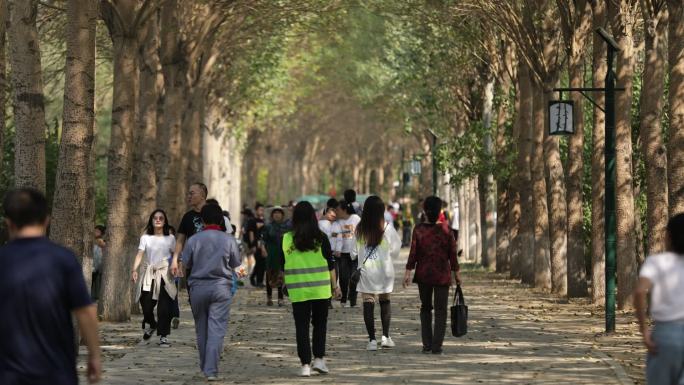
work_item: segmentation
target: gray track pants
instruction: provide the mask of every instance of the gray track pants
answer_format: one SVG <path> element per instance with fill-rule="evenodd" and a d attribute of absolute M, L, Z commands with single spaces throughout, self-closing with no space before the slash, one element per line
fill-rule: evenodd
<path fill-rule="evenodd" d="M 231 300 L 230 288 L 224 284 L 219 285 L 193 285 L 190 289 L 191 306 L 194 319 L 197 338 L 197 342 L 200 358 L 200 368 L 206 376 L 216 376 L 218 373 L 218 365 L 223 344 L 223 340 L 227 330 Z"/>

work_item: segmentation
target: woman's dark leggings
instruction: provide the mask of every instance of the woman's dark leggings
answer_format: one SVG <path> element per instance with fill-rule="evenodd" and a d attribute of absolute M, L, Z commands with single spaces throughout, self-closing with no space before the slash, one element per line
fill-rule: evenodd
<path fill-rule="evenodd" d="M 141 291 L 140 303 L 143 311 L 144 318 L 143 321 L 143 329 L 146 323 L 152 328 L 157 330 L 157 335 L 162 336 L 166 336 L 170 334 L 171 314 L 172 300 L 166 292 L 164 288 L 164 282 L 162 282 L 160 289 L 158 300 L 154 300 L 152 297 L 154 286 L 151 291 Z M 154 310 L 155 305 L 157 308 L 157 319 L 155 319 Z M 156 284 L 155 280 L 152 285 Z"/>
<path fill-rule="evenodd" d="M 325 345 L 327 329 L 328 303 L 327 299 L 313 300 L 292 303 L 294 320 L 295 320 L 297 348 L 299 358 L 302 365 L 310 364 L 312 360 L 312 349 L 314 358 L 323 358 L 325 354 Z M 310 339 L 309 328 L 310 323 L 313 327 L 313 336 L 312 340 Z"/>
<path fill-rule="evenodd" d="M 447 311 L 449 288 L 448 286 L 435 286 L 423 284 L 418 284 L 421 303 L 420 317 L 421 323 L 421 331 L 423 347 L 426 350 L 431 350 L 436 353 L 441 351 L 446 329 Z M 434 298 L 434 307 L 435 321 L 433 334 L 432 320 L 433 300 Z"/>

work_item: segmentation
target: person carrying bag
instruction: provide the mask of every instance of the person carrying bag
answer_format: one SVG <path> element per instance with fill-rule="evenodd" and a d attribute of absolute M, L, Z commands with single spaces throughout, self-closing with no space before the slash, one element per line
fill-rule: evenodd
<path fill-rule="evenodd" d="M 451 308 L 451 321 L 452 335 L 455 337 L 461 337 L 467 334 L 468 305 L 466 305 L 460 284 L 458 284 L 455 290 L 453 306 L 452 304 Z"/>
<path fill-rule="evenodd" d="M 446 330 L 449 287 L 461 283 L 460 268 L 457 259 L 457 244 L 452 232 L 444 228 L 439 220 L 439 216 L 442 206 L 442 200 L 435 196 L 424 199 L 423 208 L 427 221 L 416 226 L 413 231 L 410 253 L 406 266 L 403 285 L 407 288 L 411 283 L 411 271 L 416 270 L 412 281 L 418 284 L 421 306 L 420 310 L 422 349 L 423 354 L 442 354 L 442 346 Z M 433 327 L 433 303 L 434 305 L 434 330 Z"/>

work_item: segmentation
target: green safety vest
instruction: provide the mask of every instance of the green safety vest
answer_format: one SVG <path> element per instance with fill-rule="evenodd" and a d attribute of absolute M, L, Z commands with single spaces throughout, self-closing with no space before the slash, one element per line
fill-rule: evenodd
<path fill-rule="evenodd" d="M 328 269 L 328 262 L 322 254 L 322 250 L 319 248 L 313 251 L 302 251 L 298 250 L 294 247 L 292 231 L 284 234 L 282 244 L 285 260 L 284 282 L 287 289 L 289 298 L 291 302 L 301 302 L 309 300 L 327 299 L 331 297 L 331 288 L 330 273 Z"/>

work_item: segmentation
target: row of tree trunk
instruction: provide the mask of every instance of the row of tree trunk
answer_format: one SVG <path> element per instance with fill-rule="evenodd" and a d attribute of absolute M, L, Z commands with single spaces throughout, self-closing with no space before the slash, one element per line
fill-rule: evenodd
<path fill-rule="evenodd" d="M 527 2 L 520 8 L 508 7 L 489 15 L 511 38 L 517 49 L 516 55 L 507 55 L 503 52 L 491 52 L 491 62 L 503 68 L 518 67 L 514 77 L 507 76 L 512 72 L 495 69 L 497 90 L 505 97 L 512 86 L 515 90 L 513 134 L 509 137 L 517 155 L 513 175 L 499 177 L 495 189 L 489 188 L 491 175 L 482 175 L 481 206 L 483 212 L 478 222 L 482 225 L 482 263 L 537 287 L 571 297 L 586 296 L 590 290 L 594 302 L 601 303 L 605 294 L 604 193 L 605 180 L 603 151 L 605 118 L 601 110 L 594 108 L 591 142 L 585 145 L 583 100 L 580 94 L 573 94 L 575 134 L 567 140 L 567 162 L 561 160 L 558 137 L 549 137 L 546 108 L 562 71 L 567 71 L 570 87 L 603 87 L 607 70 L 605 42 L 597 35 L 589 39 L 592 28 L 605 27 L 611 31 L 620 47 L 616 60 L 617 87 L 625 87 L 616 97 L 617 203 L 618 307 L 630 306 L 630 297 L 643 251 L 638 239 L 642 224 L 635 204 L 634 167 L 633 152 L 638 146 L 645 166 L 647 255 L 664 250 L 665 227 L 669 216 L 683 211 L 684 123 L 681 98 L 684 94 L 684 58 L 682 4 L 677 1 L 650 1 L 568 2 L 560 0 L 556 4 Z M 636 57 L 638 53 L 634 35 L 639 15 L 644 24 L 644 60 L 639 108 L 638 145 L 633 145 L 632 107 Z M 584 152 L 587 145 L 591 147 L 591 229 L 584 229 Z M 666 146 L 662 123 L 665 111 L 666 75 L 669 70 L 669 140 Z M 484 92 L 482 122 L 490 122 L 492 113 L 491 96 Z M 467 227 L 472 215 L 466 203 L 459 200 L 459 205 L 468 218 L 461 218 L 462 225 Z M 497 140 L 494 146 L 502 158 L 508 149 L 504 140 Z M 592 85 L 585 84 L 585 65 L 591 61 Z M 567 69 L 555 60 L 562 48 L 566 51 Z M 592 276 L 586 275 L 585 254 L 591 256 Z M 599 106 L 604 104 L 603 95 L 595 92 L 592 97 Z M 584 239 L 588 230 L 592 248 L 586 251 Z M 499 116 L 505 115 L 508 106 L 504 102 L 499 105 Z M 498 120 L 496 130 L 503 131 L 506 118 Z M 593 44 L 593 56 L 585 55 L 590 40 Z M 490 204 L 492 196 L 499 196 L 496 209 Z M 563 36 L 564 46 L 558 46 L 558 34 Z M 496 225 L 489 220 L 495 212 L 497 220 Z M 519 19 L 512 19 L 509 15 L 519 12 Z M 528 41 L 540 41 L 542 45 L 531 45 Z"/>

